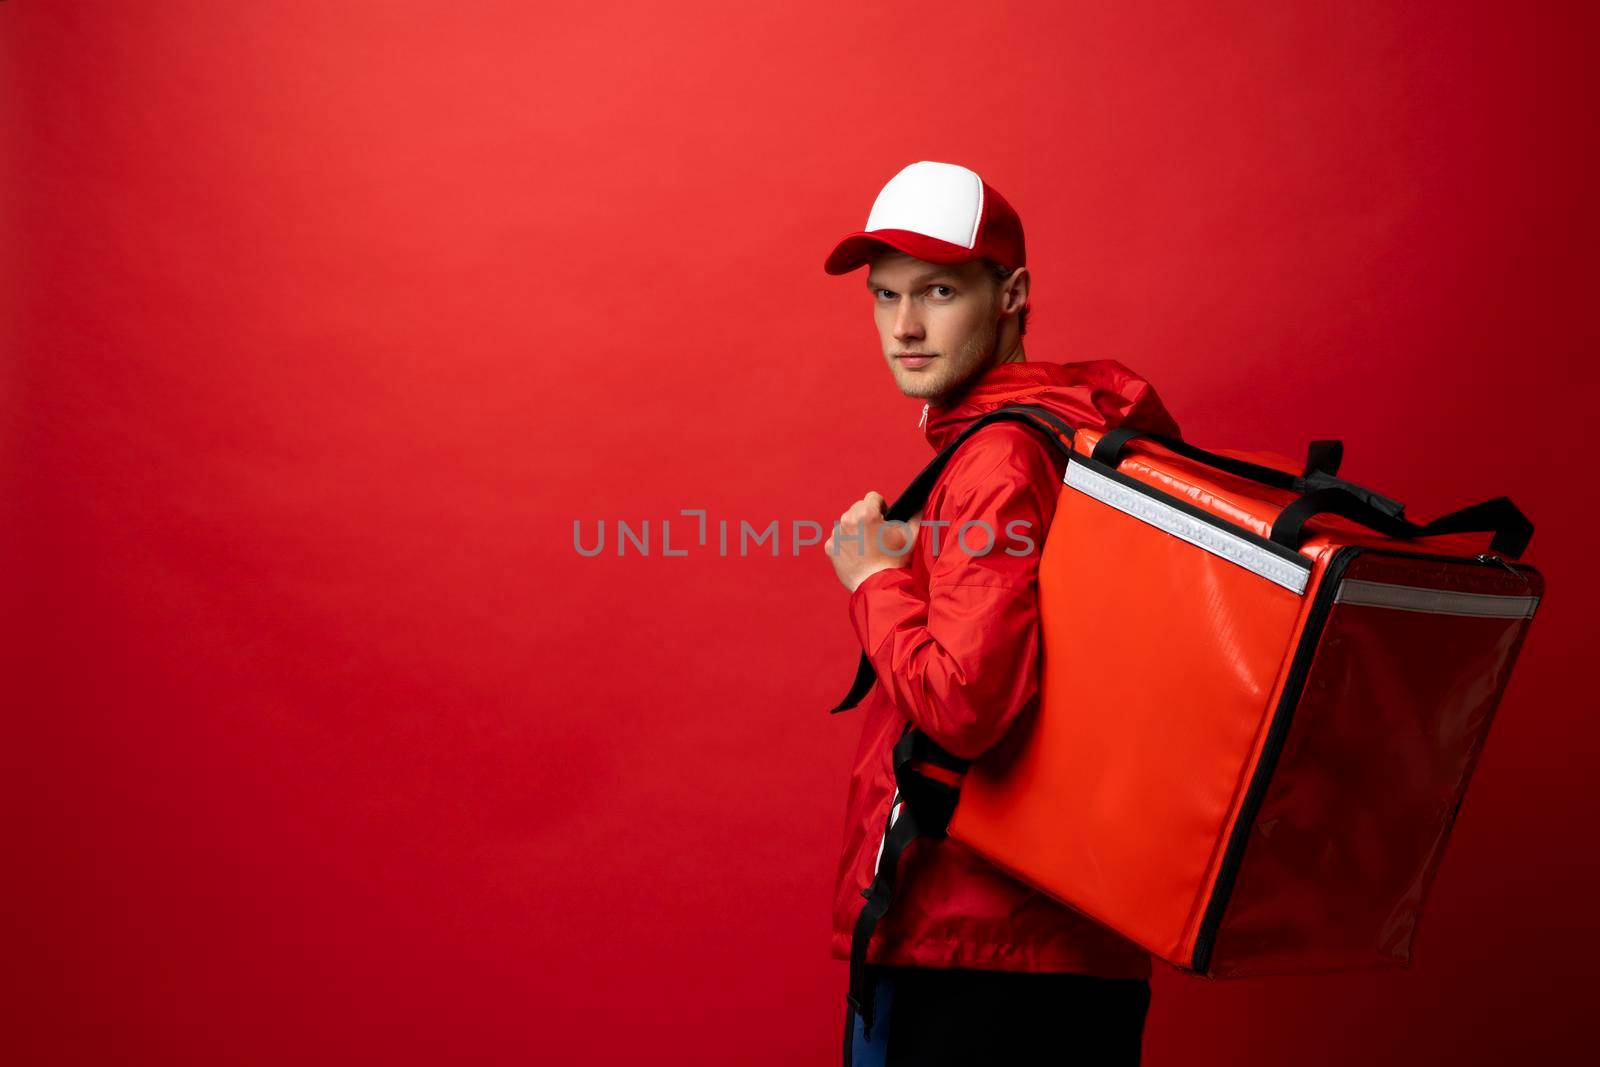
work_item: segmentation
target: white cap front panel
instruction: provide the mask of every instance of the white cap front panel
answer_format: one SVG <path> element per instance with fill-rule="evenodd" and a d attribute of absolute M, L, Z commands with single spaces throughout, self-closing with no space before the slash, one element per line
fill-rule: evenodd
<path fill-rule="evenodd" d="M 922 161 L 907 166 L 887 183 L 874 202 L 864 230 L 900 229 L 912 231 L 967 248 L 974 247 L 983 207 L 983 186 L 979 176 L 968 168 L 940 162 Z"/>

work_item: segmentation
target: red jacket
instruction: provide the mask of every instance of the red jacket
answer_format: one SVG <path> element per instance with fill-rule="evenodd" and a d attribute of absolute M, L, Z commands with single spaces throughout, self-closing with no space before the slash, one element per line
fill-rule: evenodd
<path fill-rule="evenodd" d="M 1036 698 L 1039 660 L 1036 585 L 1038 552 L 1053 517 L 1063 471 L 1063 457 L 1035 431 L 1014 422 L 983 428 L 959 448 L 927 499 L 909 567 L 877 571 L 850 595 L 848 614 L 879 679 L 855 711 L 863 720 L 847 801 L 843 852 L 837 872 L 832 935 L 832 956 L 848 960 L 852 931 L 874 873 L 894 787 L 890 753 L 908 717 L 940 747 L 969 760 L 990 749 Z M 1151 963 L 1144 949 L 1000 871 L 954 839 L 917 838 L 904 852 L 893 903 L 871 937 L 868 963 L 1022 971 L 1066 971 L 1114 977 L 1149 977 Z M 1072 425 L 1104 428 L 1129 423 L 1175 436 L 1180 432 L 1150 384 L 1113 360 L 1059 364 L 1027 362 L 996 365 L 946 405 L 929 405 L 923 433 L 936 453 L 980 415 L 1011 402 L 1044 406 Z M 954 540 L 963 523 L 976 520 L 988 525 L 969 527 L 963 552 Z M 1033 550 L 1015 535 L 1032 538 Z"/>

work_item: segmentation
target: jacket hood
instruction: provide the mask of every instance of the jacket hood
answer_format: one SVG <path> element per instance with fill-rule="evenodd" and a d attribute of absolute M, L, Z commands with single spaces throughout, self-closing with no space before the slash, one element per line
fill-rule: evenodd
<path fill-rule="evenodd" d="M 1178 425 L 1148 381 L 1117 360 L 1105 359 L 1063 363 L 1025 361 L 993 365 L 942 404 L 927 404 L 923 428 L 926 439 L 935 451 L 941 450 L 979 417 L 1004 405 L 1029 404 L 1043 407 L 1073 426 L 1101 430 L 1127 424 L 1173 437 L 1182 437 Z"/>

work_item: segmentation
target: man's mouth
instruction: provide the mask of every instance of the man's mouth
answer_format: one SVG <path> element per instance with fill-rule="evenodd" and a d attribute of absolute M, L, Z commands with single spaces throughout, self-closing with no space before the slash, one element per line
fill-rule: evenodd
<path fill-rule="evenodd" d="M 926 364 L 936 357 L 936 355 L 919 353 L 900 353 L 893 357 L 905 367 L 919 367 Z"/>

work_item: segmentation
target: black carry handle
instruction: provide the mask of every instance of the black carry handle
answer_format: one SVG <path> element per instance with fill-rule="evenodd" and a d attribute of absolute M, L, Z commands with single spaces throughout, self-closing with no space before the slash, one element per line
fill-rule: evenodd
<path fill-rule="evenodd" d="M 1508 497 L 1502 496 L 1460 509 L 1420 526 L 1374 508 L 1366 501 L 1338 487 L 1323 487 L 1303 496 L 1283 510 L 1273 525 L 1269 539 L 1297 552 L 1306 535 L 1305 522 L 1315 515 L 1329 512 L 1341 515 L 1386 535 L 1407 540 L 1450 533 L 1493 532 L 1489 550 L 1511 559 L 1519 558 L 1532 538 L 1533 525 Z"/>
<path fill-rule="evenodd" d="M 1119 427 L 1108 432 L 1098 440 L 1092 454 L 1094 460 L 1113 468 L 1119 463 L 1129 442 L 1140 437 L 1148 438 L 1175 453 L 1190 459 L 1264 485 L 1303 494 L 1326 488 L 1339 488 L 1360 498 L 1376 509 L 1398 519 L 1403 517 L 1404 505 L 1371 489 L 1336 477 L 1343 452 L 1342 441 L 1329 439 L 1313 441 L 1308 447 L 1306 463 L 1302 474 L 1298 476 L 1285 471 L 1208 451 L 1181 440 L 1131 427 Z"/>
<path fill-rule="evenodd" d="M 1297 552 L 1305 536 L 1304 523 L 1314 515 L 1326 512 L 1337 513 L 1392 537 L 1408 540 L 1449 533 L 1493 532 L 1490 550 L 1512 559 L 1518 558 L 1531 540 L 1533 525 L 1506 496 L 1457 510 L 1420 527 L 1404 518 L 1404 505 L 1367 488 L 1335 477 L 1342 455 L 1342 443 L 1336 440 L 1317 440 L 1309 445 L 1305 473 L 1298 477 L 1283 471 L 1206 451 L 1183 441 L 1130 427 L 1118 427 L 1098 439 L 1091 458 L 1115 468 L 1128 441 L 1144 436 L 1180 455 L 1254 481 L 1303 494 L 1283 510 L 1273 525 L 1271 540 Z"/>
<path fill-rule="evenodd" d="M 887 520 L 905 522 L 923 508 L 934 484 L 960 445 L 981 428 L 1001 421 L 1017 421 L 1040 430 L 1055 445 L 1069 457 L 1073 455 L 1071 443 L 1075 430 L 1047 409 L 1031 405 L 1007 405 L 980 417 L 937 455 L 912 481 L 884 513 Z M 864 698 L 876 679 L 876 672 L 864 652 L 859 659 L 856 676 L 846 696 L 830 710 L 830 714 L 842 712 L 854 707 Z"/>

